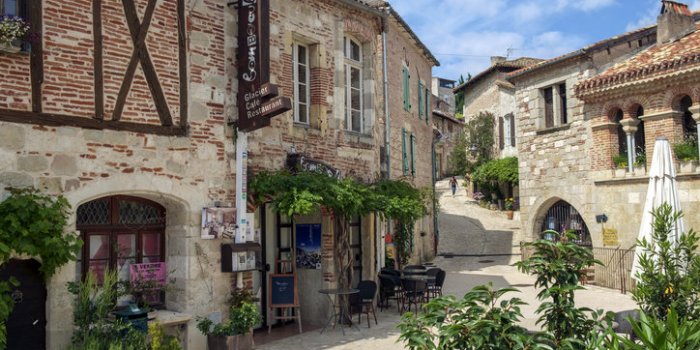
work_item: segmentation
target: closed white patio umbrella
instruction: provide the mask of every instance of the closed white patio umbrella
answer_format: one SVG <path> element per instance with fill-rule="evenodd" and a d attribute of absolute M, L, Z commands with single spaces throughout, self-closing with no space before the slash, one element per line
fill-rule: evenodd
<path fill-rule="evenodd" d="M 681 210 L 676 181 L 676 173 L 673 163 L 670 144 L 666 138 L 657 138 L 655 142 L 654 151 L 649 173 L 649 184 L 640 226 L 638 238 L 640 241 L 644 238 L 650 242 L 652 238 L 652 223 L 653 219 L 651 212 L 663 204 L 668 203 L 676 213 Z M 671 242 L 677 243 L 679 236 L 685 231 L 682 217 L 675 223 L 674 228 L 668 237 Z M 636 279 L 636 275 L 640 268 L 638 255 L 644 251 L 639 245 L 636 249 L 631 272 L 631 276 Z"/>

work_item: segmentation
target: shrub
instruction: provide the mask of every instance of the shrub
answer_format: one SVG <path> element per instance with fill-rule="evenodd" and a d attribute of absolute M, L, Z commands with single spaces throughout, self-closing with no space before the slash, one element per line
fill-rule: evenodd
<path fill-rule="evenodd" d="M 628 158 L 626 154 L 618 154 L 614 156 L 613 157 L 613 162 L 616 168 L 620 169 L 624 169 L 627 167 L 628 163 Z"/>
<path fill-rule="evenodd" d="M 636 243 L 644 251 L 638 256 L 640 269 L 636 276 L 638 280 L 637 286 L 633 294 L 634 299 L 645 313 L 661 320 L 665 319 L 668 312 L 671 308 L 675 309 L 680 319 L 700 320 L 700 257 L 697 253 L 698 243 L 700 239 L 692 229 L 680 235 L 676 244 L 670 236 L 675 222 L 683 216 L 682 212 L 674 212 L 670 205 L 665 203 L 652 211 L 652 238 L 650 242 L 644 239 Z"/>
<path fill-rule="evenodd" d="M 685 161 L 698 160 L 698 149 L 697 140 L 692 137 L 687 137 L 682 141 L 673 145 L 673 150 L 675 155 L 678 160 Z"/>
<path fill-rule="evenodd" d="M 518 161 L 516 157 L 508 157 L 504 158 L 492 160 L 478 167 L 472 175 L 472 180 L 480 184 L 487 185 L 495 183 L 505 183 L 517 185 L 519 181 L 518 165 Z"/>

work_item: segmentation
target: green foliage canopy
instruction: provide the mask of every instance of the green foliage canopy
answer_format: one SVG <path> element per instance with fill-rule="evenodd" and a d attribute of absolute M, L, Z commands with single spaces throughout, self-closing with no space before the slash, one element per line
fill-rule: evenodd
<path fill-rule="evenodd" d="M 491 160 L 477 168 L 472 175 L 472 180 L 477 183 L 483 184 L 500 183 L 509 183 L 515 185 L 517 185 L 519 181 L 518 160 L 516 157 L 508 157 L 504 158 Z"/>

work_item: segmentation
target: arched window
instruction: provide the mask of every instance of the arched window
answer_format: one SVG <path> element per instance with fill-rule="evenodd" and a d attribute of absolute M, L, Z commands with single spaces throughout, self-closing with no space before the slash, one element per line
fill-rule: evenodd
<path fill-rule="evenodd" d="M 688 138 L 697 139 L 697 124 L 693 118 L 693 116 L 689 109 L 692 105 L 692 101 L 690 97 L 686 95 L 681 99 L 679 104 L 680 110 L 683 114 L 683 137 Z"/>
<path fill-rule="evenodd" d="M 577 237 L 574 241 L 576 243 L 583 246 L 592 246 L 590 234 L 583 219 L 575 208 L 565 201 L 561 200 L 550 207 L 545 215 L 541 230 L 542 231 L 553 230 L 561 233 L 568 230 L 573 230 Z M 549 239 L 554 237 L 542 237 L 548 239 Z"/>
<path fill-rule="evenodd" d="M 618 154 L 623 155 L 627 155 L 627 140 L 626 133 L 624 132 L 622 124 L 620 123 L 623 118 L 623 113 L 621 109 L 618 109 L 613 116 L 613 122 L 616 123 L 617 136 L 618 150 Z"/>
<path fill-rule="evenodd" d="M 109 269 L 117 272 L 121 280 L 129 280 L 129 268 L 132 263 L 149 263 L 165 261 L 165 209 L 157 203 L 146 199 L 128 196 L 112 196 L 98 199 L 80 205 L 77 210 L 76 228 L 79 230 L 84 243 L 80 261 L 80 275 L 85 276 L 87 271 L 94 273 L 100 282 L 103 278 L 105 270 Z"/>

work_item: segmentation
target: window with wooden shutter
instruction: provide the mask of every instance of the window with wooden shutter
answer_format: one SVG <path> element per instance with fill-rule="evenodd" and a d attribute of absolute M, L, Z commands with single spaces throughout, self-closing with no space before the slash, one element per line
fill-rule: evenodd
<path fill-rule="evenodd" d="M 561 125 L 564 125 L 568 123 L 567 109 L 566 86 L 566 85 L 567 84 L 563 83 L 558 85 L 558 90 L 560 102 L 560 121 Z"/>
<path fill-rule="evenodd" d="M 426 108 L 425 115 L 426 125 L 429 125 L 429 117 L 430 117 L 432 113 L 431 102 L 431 95 L 430 90 L 426 88 L 425 91 L 425 102 Z"/>
<path fill-rule="evenodd" d="M 515 133 L 515 119 L 513 114 L 511 114 L 509 115 L 510 125 L 510 144 L 513 148 L 514 147 L 516 146 Z"/>
<path fill-rule="evenodd" d="M 504 118 L 506 117 L 503 117 L 499 118 L 498 129 L 499 127 L 499 147 L 501 150 L 504 149 L 504 143 L 505 145 L 504 139 L 505 135 L 504 134 Z"/>
<path fill-rule="evenodd" d="M 424 103 L 424 91 L 422 81 L 418 80 L 418 90 L 417 90 L 419 105 L 419 119 L 422 119 L 423 116 L 425 111 Z"/>
<path fill-rule="evenodd" d="M 410 138 L 411 144 L 411 151 L 411 175 L 414 176 L 416 175 L 416 151 L 415 153 L 416 147 L 416 138 L 414 134 L 411 134 Z"/>
<path fill-rule="evenodd" d="M 409 166 L 407 149 L 406 138 L 406 134 L 407 134 L 405 129 L 402 129 L 402 159 L 403 171 L 403 175 L 408 175 L 409 173 Z"/>
<path fill-rule="evenodd" d="M 410 78 L 408 68 L 404 66 L 402 70 L 402 76 L 403 98 L 403 106 L 405 111 L 410 111 L 410 95 L 409 82 Z"/>
<path fill-rule="evenodd" d="M 543 90 L 544 100 L 545 124 L 545 128 L 550 128 L 554 126 L 554 120 L 553 97 L 553 91 L 551 86 Z"/>

